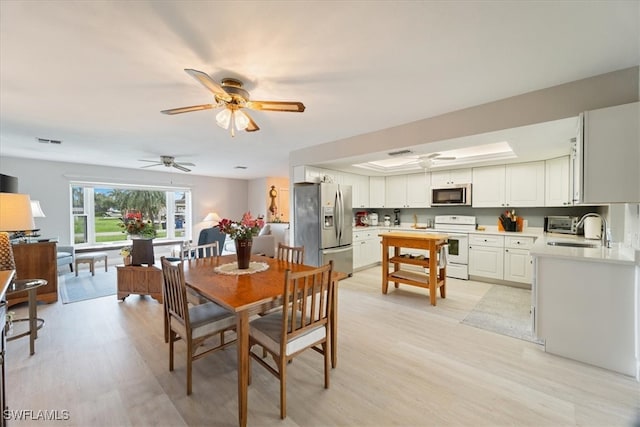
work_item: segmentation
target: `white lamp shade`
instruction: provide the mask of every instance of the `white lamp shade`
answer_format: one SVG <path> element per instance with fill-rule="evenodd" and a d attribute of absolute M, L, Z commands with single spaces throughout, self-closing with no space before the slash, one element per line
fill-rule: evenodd
<path fill-rule="evenodd" d="M 38 200 L 31 200 L 31 206 L 32 214 L 34 218 L 41 218 L 46 217 L 46 216 L 43 211 Z"/>
<path fill-rule="evenodd" d="M 247 115 L 242 111 L 238 109 L 234 111 L 234 119 L 235 125 L 237 130 L 242 130 L 246 129 L 249 124 L 249 119 Z"/>
<path fill-rule="evenodd" d="M 213 225 L 215 225 L 219 223 L 221 219 L 221 217 L 215 212 L 209 212 L 203 220 L 203 222 L 213 222 Z"/>
<path fill-rule="evenodd" d="M 6 231 L 13 232 L 34 230 L 35 228 L 31 207 L 30 197 L 26 194 L 14 193 L 0 193 L 0 231 Z"/>
<path fill-rule="evenodd" d="M 224 108 L 223 110 L 219 112 L 216 116 L 216 121 L 217 125 L 225 129 L 228 129 L 230 124 L 232 115 L 232 111 L 228 108 Z"/>

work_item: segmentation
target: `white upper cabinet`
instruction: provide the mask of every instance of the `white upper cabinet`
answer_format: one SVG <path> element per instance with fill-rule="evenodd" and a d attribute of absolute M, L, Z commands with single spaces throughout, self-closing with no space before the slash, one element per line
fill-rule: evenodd
<path fill-rule="evenodd" d="M 385 179 L 385 190 L 386 194 L 385 201 L 385 207 L 392 208 L 407 208 L 430 207 L 429 196 L 429 174 L 420 173 L 418 174 L 387 176 Z"/>
<path fill-rule="evenodd" d="M 582 203 L 588 204 L 640 202 L 640 137 L 639 133 L 640 109 L 640 103 L 636 102 L 617 106 L 590 111 L 584 113 L 582 180 Z"/>
<path fill-rule="evenodd" d="M 545 206 L 568 206 L 572 205 L 572 201 L 570 161 L 569 156 L 565 156 L 545 161 Z"/>
<path fill-rule="evenodd" d="M 511 207 L 535 207 L 544 206 L 545 200 L 545 188 L 544 184 L 545 176 L 545 165 L 544 161 L 505 165 L 505 171 L 506 180 L 505 197 L 506 195 L 505 205 Z"/>
<path fill-rule="evenodd" d="M 440 171 L 431 171 L 431 187 L 444 187 L 450 185 L 467 184 L 472 183 L 472 171 L 470 167 L 465 169 L 450 170 Z"/>
<path fill-rule="evenodd" d="M 473 168 L 473 183 L 472 190 L 473 194 L 472 201 L 473 207 L 535 207 L 544 206 L 545 183 L 545 161 L 541 161 L 501 166 L 493 166 L 477 168 Z"/>
<path fill-rule="evenodd" d="M 430 207 L 430 173 L 419 173 L 417 174 L 413 174 L 407 175 L 406 206 L 411 208 L 420 207 Z"/>
<path fill-rule="evenodd" d="M 385 207 L 392 208 L 401 208 L 406 206 L 407 186 L 407 175 L 397 175 L 395 176 L 389 176 L 385 177 Z"/>
<path fill-rule="evenodd" d="M 370 190 L 369 185 L 369 177 L 356 174 L 343 173 L 342 182 L 343 184 L 352 186 L 352 208 L 365 208 L 369 207 L 369 194 Z"/>
<path fill-rule="evenodd" d="M 472 203 L 472 207 L 498 207 L 505 206 L 505 165 L 500 166 L 493 166 L 473 168 Z"/>
<path fill-rule="evenodd" d="M 369 207 L 374 208 L 382 208 L 386 207 L 385 202 L 386 188 L 385 177 L 381 176 L 370 176 L 369 179 Z"/>

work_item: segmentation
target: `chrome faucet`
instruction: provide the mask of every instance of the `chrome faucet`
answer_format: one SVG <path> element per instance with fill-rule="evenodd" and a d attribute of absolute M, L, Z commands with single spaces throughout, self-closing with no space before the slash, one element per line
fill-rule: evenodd
<path fill-rule="evenodd" d="M 588 217 L 597 217 L 601 219 L 602 227 L 602 247 L 611 248 L 611 243 L 610 230 L 607 223 L 606 219 L 602 215 L 595 213 L 588 213 L 583 215 L 577 224 L 577 228 L 583 226 L 584 220 Z"/>

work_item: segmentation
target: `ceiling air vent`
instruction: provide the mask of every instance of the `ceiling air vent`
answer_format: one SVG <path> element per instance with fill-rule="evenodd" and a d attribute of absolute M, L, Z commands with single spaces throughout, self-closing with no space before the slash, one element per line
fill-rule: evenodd
<path fill-rule="evenodd" d="M 50 144 L 54 144 L 59 145 L 63 142 L 60 140 L 48 139 L 36 137 L 37 142 L 39 143 Z"/>
<path fill-rule="evenodd" d="M 412 152 L 413 151 L 406 149 L 397 151 L 391 152 L 389 152 L 388 155 L 393 156 L 398 156 L 400 155 L 411 154 Z"/>

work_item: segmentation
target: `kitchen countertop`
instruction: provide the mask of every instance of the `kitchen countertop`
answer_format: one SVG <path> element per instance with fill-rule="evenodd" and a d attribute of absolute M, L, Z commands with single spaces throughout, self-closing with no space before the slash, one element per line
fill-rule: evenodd
<path fill-rule="evenodd" d="M 550 241 L 586 242 L 591 243 L 600 244 L 600 240 L 589 240 L 585 239 L 581 236 L 574 236 L 551 233 L 541 235 L 530 250 L 531 256 L 561 258 L 576 261 L 597 262 L 621 264 L 631 265 L 640 264 L 640 250 L 635 250 L 629 247 L 624 247 L 617 243 L 612 243 L 612 248 L 596 247 L 598 248 L 583 248 L 556 246 L 546 244 Z"/>
<path fill-rule="evenodd" d="M 555 257 L 579 261 L 613 263 L 631 265 L 636 264 L 640 266 L 640 250 L 636 250 L 612 242 L 612 248 L 581 248 L 546 245 L 550 241 L 562 241 L 585 242 L 600 244 L 599 240 L 588 240 L 581 236 L 577 236 L 557 233 L 544 233 L 542 228 L 530 227 L 524 232 L 511 232 L 499 231 L 496 226 L 485 226 L 484 232 L 478 230 L 467 232 L 470 234 L 532 237 L 536 238 L 535 244 L 530 250 L 531 255 L 545 257 Z M 409 225 L 392 226 L 388 227 L 381 225 L 377 226 L 353 227 L 354 232 L 370 230 L 375 231 L 383 230 L 409 232 L 436 232 L 434 228 L 416 229 Z"/>
<path fill-rule="evenodd" d="M 507 236 L 540 237 L 544 234 L 542 228 L 529 227 L 526 232 L 507 232 L 498 230 L 497 226 L 484 226 L 486 230 L 462 231 L 458 233 L 479 234 L 487 234 Z M 380 230 L 420 232 L 441 232 L 447 234 L 451 234 L 451 232 L 446 232 L 432 228 L 414 228 L 410 225 L 390 226 L 383 226 L 379 225 L 377 226 L 363 226 L 353 227 L 354 232 L 370 230 Z M 424 225 L 418 224 L 419 227 L 424 227 Z"/>

